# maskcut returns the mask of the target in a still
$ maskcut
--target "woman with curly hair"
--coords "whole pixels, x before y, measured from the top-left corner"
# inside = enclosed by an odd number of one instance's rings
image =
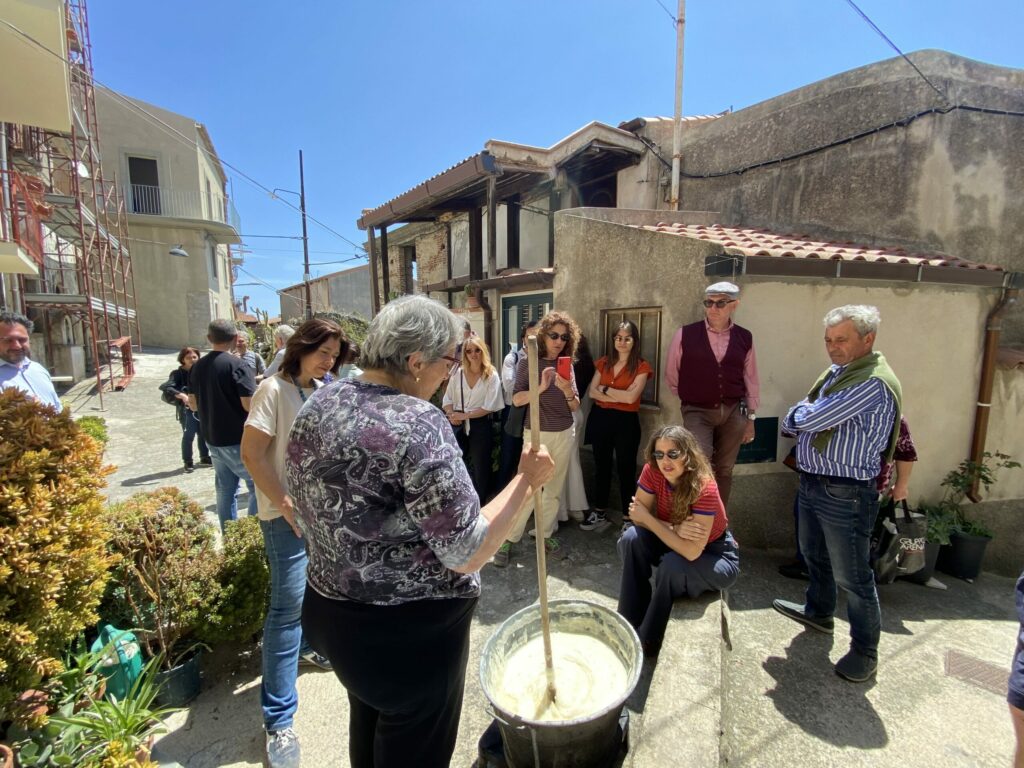
[[[474,335],[465,340],[462,346],[462,363],[449,379],[442,401],[442,407],[455,431],[457,440],[470,469],[473,484],[481,503],[486,503],[490,491],[493,439],[492,423],[494,414],[501,411],[504,405],[500,377],[492,365],[486,343],[479,337]]]
[[[734,583],[739,573],[738,545],[728,528],[728,519],[710,466],[693,434],[678,425],[659,429],[651,438],[646,451],[646,459],[629,512],[634,525],[624,530],[618,542],[618,550],[623,562],[618,612],[636,628],[645,652],[649,657],[658,655],[674,599],[684,596],[695,597],[707,591],[726,589]],[[657,569],[652,595],[650,578],[655,565]]]
[[[544,485],[543,510],[534,510],[532,498],[523,508],[514,526],[494,557],[493,564],[497,567],[505,567],[510,559],[512,546],[520,540],[532,511],[536,525],[531,534],[544,537],[548,556],[558,560],[565,556],[564,548],[553,535],[557,529],[557,517],[571,452],[575,445],[574,413],[581,403],[572,366],[567,379],[557,374],[558,357],[573,359],[580,337],[579,326],[566,312],[551,311],[542,318],[537,329],[540,442],[546,446],[555,464],[554,476]],[[529,375],[528,356],[524,354],[518,364],[513,391],[513,404],[517,406],[529,405]],[[523,445],[531,443],[531,415],[528,407],[524,419]]]

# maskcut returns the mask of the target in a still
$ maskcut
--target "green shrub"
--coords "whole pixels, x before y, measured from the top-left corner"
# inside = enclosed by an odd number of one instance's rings
[[[358,314],[353,313],[326,312],[322,311],[314,313],[314,317],[330,320],[339,325],[349,341],[362,345],[365,340],[369,322]],[[306,319],[298,317],[289,319],[288,324],[295,328],[299,327]]]
[[[262,627],[269,601],[270,577],[262,534],[258,518],[244,517],[226,524],[223,553],[218,578],[220,589],[216,603],[212,606],[207,623],[199,629],[199,639],[208,644],[249,641]]]
[[[121,629],[131,628],[151,657],[161,656],[169,670],[192,650],[198,641],[197,631],[206,621],[220,594],[218,576],[221,558],[215,549],[215,534],[198,504],[177,489],[169,487],[137,494],[123,502],[109,506],[106,514],[111,532],[109,548],[121,558],[113,569],[100,612],[106,621]]]
[[[60,656],[71,640],[97,620],[96,610],[105,587],[113,558],[105,547],[109,534],[103,519],[101,491],[112,468],[102,464],[102,448],[98,442],[85,436],[66,410],[57,415],[15,388],[0,391],[0,514],[0,721],[21,692],[38,684],[41,679],[61,672]]]
[[[78,419],[76,422],[81,430],[105,446],[109,441],[109,436],[106,425],[106,421],[102,417],[94,416],[85,416]]]

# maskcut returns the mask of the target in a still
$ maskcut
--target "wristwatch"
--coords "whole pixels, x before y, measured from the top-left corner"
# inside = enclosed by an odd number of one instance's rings
[[[750,411],[747,415],[748,420],[751,421],[755,421],[756,419],[756,414]]]

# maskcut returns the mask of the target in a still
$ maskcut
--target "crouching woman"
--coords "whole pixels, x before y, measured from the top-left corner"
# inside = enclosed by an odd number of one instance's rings
[[[659,653],[674,599],[684,596],[695,597],[707,591],[726,589],[734,583],[739,573],[738,547],[728,527],[727,516],[711,469],[694,436],[681,426],[668,426],[653,434],[646,450],[646,459],[629,512],[634,525],[625,529],[618,542],[618,551],[623,562],[618,611],[637,631],[646,655],[655,656]],[[653,590],[650,583],[651,572],[657,565]]]

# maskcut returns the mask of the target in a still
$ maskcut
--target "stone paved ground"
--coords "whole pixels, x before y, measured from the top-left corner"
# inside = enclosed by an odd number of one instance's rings
[[[720,642],[721,601],[678,602],[658,665],[645,664],[638,691],[629,701],[634,745],[624,765],[651,768],[674,764],[688,766],[887,766],[934,768],[1010,765],[1013,735],[997,678],[1008,669],[1016,632],[1012,580],[984,573],[973,585],[942,576],[949,590],[932,590],[902,582],[882,588],[883,633],[879,679],[863,687],[846,684],[829,667],[845,651],[848,628],[841,611],[834,639],[802,629],[769,608],[773,597],[800,599],[802,584],[779,577],[774,568],[783,556],[743,549],[741,579],[731,591],[727,616],[731,649]],[[106,456],[118,469],[108,480],[111,500],[165,485],[176,485],[198,501],[215,524],[212,470],[183,474],[179,454],[180,433],[171,407],[161,402],[157,388],[175,365],[174,353],[154,350],[137,356],[137,375],[125,392],[105,394],[102,412],[91,381],[80,384],[64,395],[76,414],[105,416],[112,437]],[[162,765],[197,767],[262,765],[259,707],[259,660],[253,649],[218,649],[204,664],[204,691],[189,709],[171,718],[155,753]],[[473,624],[463,718],[453,765],[466,768],[477,758],[477,739],[492,719],[477,678],[480,650],[505,617],[536,600],[536,572],[531,551],[522,548],[514,566],[502,571],[485,566],[483,595]],[[346,742],[347,705],[340,683],[329,673],[304,671],[299,680],[300,706],[295,723],[304,747],[304,766],[335,768],[347,767]],[[570,558],[550,565],[549,592],[552,597],[581,597],[614,608],[619,570],[613,529],[597,534],[565,530]],[[995,691],[960,678],[987,667],[995,669]]]

